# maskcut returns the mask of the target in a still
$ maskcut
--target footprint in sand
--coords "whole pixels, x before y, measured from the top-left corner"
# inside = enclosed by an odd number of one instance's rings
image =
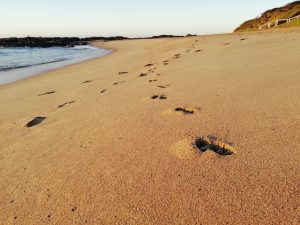
[[[158,85],[157,88],[159,88],[164,89],[169,87],[171,85]]]
[[[156,82],[158,81],[155,79],[153,80],[149,80],[149,83]]]
[[[142,73],[138,76],[141,77],[147,76],[147,73]]]
[[[166,100],[167,98],[167,96],[163,95],[154,95],[150,98],[154,100],[155,99]]]
[[[117,75],[129,74],[128,73],[128,72],[118,72]]]
[[[93,80],[87,80],[83,82],[81,83],[83,84],[93,82]]]
[[[154,73],[157,68],[156,67],[147,71],[150,73]]]
[[[200,49],[195,51],[197,53],[205,50],[201,49]]]
[[[231,155],[237,153],[236,149],[235,148],[232,143],[228,142],[225,142],[219,139],[215,136],[214,135],[210,135],[206,137],[200,137],[196,138],[195,143],[196,147],[202,152],[206,152],[209,150],[213,151],[214,152],[219,155],[225,156],[227,155]]]
[[[248,40],[246,39],[248,38],[244,38],[240,39],[240,41]]]
[[[163,112],[164,115],[166,115],[175,114],[173,113],[180,115],[191,115],[195,114],[202,109],[199,107],[178,107],[174,109],[168,109]]]
[[[99,92],[102,93],[102,94],[106,92],[106,89],[104,89]]]
[[[148,64],[143,67],[150,67],[154,65],[155,64],[148,63],[150,64]]]
[[[230,45],[230,43],[225,43],[222,45]]]
[[[181,57],[181,54],[175,54],[173,58],[173,59],[177,59]]]
[[[46,117],[39,116],[37,117],[36,117],[32,120],[27,123],[26,126],[27,127],[29,128],[37,125],[43,122],[46,118]]]
[[[56,91],[48,91],[50,92],[46,92],[42,94],[37,95],[39,96],[42,96],[56,93]]]
[[[127,82],[125,81],[120,81],[122,82],[116,82],[112,84],[115,85],[121,84]]]
[[[201,157],[214,158],[218,158],[218,156],[226,156],[236,154],[237,152],[233,144],[219,139],[214,136],[210,135],[211,136],[196,138],[192,137],[186,138],[175,143],[170,147],[170,150],[171,154],[180,159],[185,160],[190,160]]]
[[[196,109],[194,108],[186,108],[178,107],[174,109],[175,112],[179,112],[185,114],[186,115],[190,115],[195,113]]]
[[[72,104],[76,102],[77,101],[69,101],[71,102],[67,102],[62,104],[58,106],[58,108],[62,108],[67,105],[70,104]]]

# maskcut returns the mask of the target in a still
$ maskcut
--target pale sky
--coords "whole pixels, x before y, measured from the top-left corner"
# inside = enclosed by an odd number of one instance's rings
[[[231,32],[239,25],[246,20],[253,18],[265,11],[272,8],[282,6],[292,1],[280,0],[0,0],[0,37],[25,36],[78,36],[82,37],[93,36],[111,36],[120,35],[132,37],[142,37],[163,34],[184,35],[189,33],[196,34],[207,34]]]

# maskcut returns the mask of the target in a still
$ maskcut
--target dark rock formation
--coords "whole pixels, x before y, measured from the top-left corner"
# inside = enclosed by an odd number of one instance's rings
[[[58,47],[73,47],[76,45],[85,45],[88,43],[84,40],[79,39],[81,38],[71,37],[64,37],[66,38],[58,37],[49,38],[39,37],[27,37],[23,38],[6,38],[0,39],[0,46],[3,47],[40,47],[44,48],[57,46]]]
[[[180,37],[184,37],[184,36],[170,35],[161,35],[157,36],[153,36],[149,38],[144,38],[147,39],[151,39],[166,38],[173,38]]]
[[[86,45],[90,42],[95,41],[114,41],[118,40],[139,39],[147,39],[168,38],[183,37],[185,36],[163,35],[159,35],[161,36],[156,36],[145,38],[129,38],[121,36],[107,37],[89,37],[85,38],[71,37],[30,37],[18,38],[14,37],[8,38],[0,38],[0,47],[39,47],[43,48],[52,47],[73,47],[76,45]]]

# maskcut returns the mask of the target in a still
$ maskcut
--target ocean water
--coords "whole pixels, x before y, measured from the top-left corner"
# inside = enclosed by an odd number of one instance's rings
[[[5,84],[9,83],[45,72],[54,69],[68,65],[88,60],[93,58],[100,57],[106,55],[110,53],[110,51],[105,49],[101,49],[89,46],[76,46],[72,48],[59,47],[43,48],[0,48],[0,84]]]

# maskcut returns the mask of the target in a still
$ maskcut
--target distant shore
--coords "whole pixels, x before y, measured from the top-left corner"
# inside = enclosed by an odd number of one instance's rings
[[[7,38],[0,38],[0,47],[39,47],[43,48],[54,47],[73,47],[77,45],[86,45],[94,41],[108,41],[127,40],[148,39],[171,38],[183,37],[185,36],[167,35],[158,35],[160,36],[156,36],[141,38],[130,38],[121,36],[107,37],[89,37],[85,38],[71,37],[29,37],[19,38],[15,37]],[[193,36],[197,35],[188,34],[187,37]]]

